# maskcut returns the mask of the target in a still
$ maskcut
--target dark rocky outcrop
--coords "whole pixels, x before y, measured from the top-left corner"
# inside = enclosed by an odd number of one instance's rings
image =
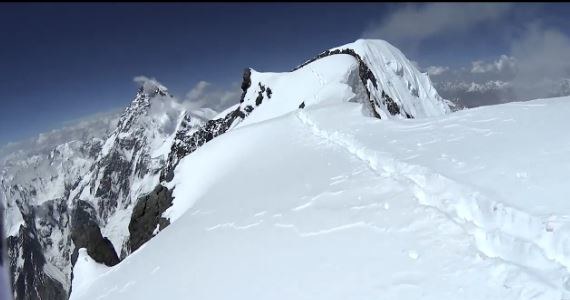
[[[172,191],[162,185],[158,185],[152,192],[138,199],[133,210],[129,226],[129,250],[131,253],[136,250],[142,245],[152,238],[156,234],[155,229],[162,230],[170,224],[169,220],[162,217],[162,213],[169,207],[172,205]]]
[[[264,97],[263,98],[263,94],[266,90],[265,86],[263,84],[259,83],[260,91],[259,90],[258,95],[255,102],[256,106],[257,106],[261,105]]]
[[[208,121],[197,130],[192,133],[190,133],[193,128],[189,125],[191,116],[187,114],[182,122],[173,142],[166,166],[161,172],[160,177],[160,181],[170,181],[173,177],[173,171],[180,159],[193,152],[200,147],[214,138],[226,132],[236,120],[244,119],[247,115],[253,111],[255,107],[247,105],[243,107],[239,106],[225,116],[217,119]],[[248,90],[251,86],[251,69],[246,68],[243,75],[243,80],[241,85],[242,93],[239,103],[243,103]],[[259,85],[261,90],[256,99],[256,105],[261,105],[264,91],[268,96],[272,93],[269,88],[260,83]]]
[[[73,266],[77,259],[79,248],[86,248],[88,255],[97,262],[110,266],[114,266],[120,261],[118,256],[114,249],[112,244],[109,239],[103,237],[95,216],[96,216],[95,210],[87,201],[78,200],[72,214],[71,231],[71,237],[75,246],[75,249],[71,259]]]
[[[249,68],[247,68],[244,70],[241,87],[242,91],[242,94],[240,99],[240,103],[243,103],[246,95],[247,91],[251,85],[251,69]]]
[[[395,115],[400,113],[400,109],[398,105],[396,104],[394,100],[383,91],[381,95],[385,105],[390,113],[390,114]]]
[[[305,108],[305,104],[304,101],[299,105],[299,109],[304,109]]]
[[[160,174],[160,181],[170,181],[173,177],[173,171],[180,159],[193,152],[197,149],[217,136],[226,132],[236,119],[245,117],[246,113],[242,112],[239,107],[225,116],[225,117],[213,120],[209,120],[196,131],[189,135],[188,136],[189,130],[179,130],[176,135],[169,154],[167,164]]]

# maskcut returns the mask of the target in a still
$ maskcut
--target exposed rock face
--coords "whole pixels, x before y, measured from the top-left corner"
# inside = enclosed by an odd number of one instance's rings
[[[116,265],[120,260],[113,247],[112,243],[106,238],[102,236],[101,231],[96,220],[96,214],[94,209],[87,201],[78,200],[72,214],[71,233],[71,237],[75,246],[74,252],[72,256],[72,264],[74,264],[77,258],[79,248],[86,248],[89,255],[92,258],[97,262],[110,266]]]
[[[162,156],[150,155],[173,133],[183,108],[170,103],[171,97],[163,87],[146,86],[140,89],[130,106],[126,108],[120,117],[116,117],[108,130],[95,137],[84,133],[85,140],[75,139],[69,142],[47,146],[27,155],[13,155],[0,163],[0,205],[5,204],[12,219],[7,223],[12,236],[8,237],[9,259],[15,299],[29,299],[33,297],[45,299],[66,299],[71,286],[73,252],[77,253],[79,248],[86,248],[93,259],[107,265],[114,265],[120,261],[117,255],[123,241],[128,241],[128,221],[120,224],[115,222],[109,232],[119,232],[113,236],[107,236],[105,227],[116,211],[133,209],[134,200],[142,193],[147,193],[158,180],[159,173],[166,161],[167,153]],[[38,260],[28,263],[38,268],[31,268],[23,261]],[[141,182],[147,182],[147,189]]]
[[[241,86],[242,92],[241,98],[240,99],[240,103],[243,103],[244,99],[248,89],[251,85],[251,70],[250,68],[246,68],[243,73],[243,77]]]
[[[13,294],[15,299],[53,299],[57,300],[62,299],[67,299],[67,291],[59,280],[55,279],[53,274],[48,274],[46,271],[58,272],[46,260],[43,247],[38,240],[36,231],[33,222],[33,216],[27,216],[25,219],[25,225],[20,226],[19,234],[16,236],[10,236],[7,240],[8,252],[10,260],[10,274],[13,281]]]
[[[97,159],[83,179],[70,193],[69,202],[74,203],[80,200],[89,202],[95,211],[93,218],[103,235],[110,240],[120,257],[124,259],[129,253],[129,235],[128,222],[123,218],[116,218],[117,215],[130,215],[139,197],[152,191],[153,187],[158,184],[161,171],[165,166],[168,156],[167,150],[170,145],[177,126],[181,122],[183,127],[190,131],[195,127],[205,122],[203,119],[189,120],[190,115],[183,116],[183,107],[175,101],[173,96],[168,93],[165,87],[152,83],[147,83],[137,91],[136,97],[122,114],[115,129],[108,137],[102,147]]]
[[[398,106],[391,97],[387,95],[383,90],[382,92],[382,98],[383,102],[386,106],[387,107],[389,112],[393,115],[399,114],[400,113],[400,109]]]
[[[74,192],[75,196],[72,200],[95,200],[94,206],[101,220],[105,221],[119,208],[124,208],[130,204],[130,189],[133,178],[145,176],[151,168],[152,163],[149,155],[147,129],[142,124],[143,118],[147,116],[151,105],[151,99],[155,97],[167,97],[167,92],[157,88],[151,91],[145,90],[141,87],[132,103],[123,113],[115,130],[107,140],[100,155],[87,176],[88,180],[82,182]]]
[[[153,237],[158,231],[163,229],[170,224],[169,220],[162,217],[162,214],[166,209],[172,205],[172,192],[167,188],[159,184],[152,192],[140,198],[137,202],[134,208],[129,225],[129,233],[130,231],[129,244],[130,252],[134,251]]]
[[[184,124],[188,124],[190,120],[185,118],[180,128],[177,133],[171,148],[166,166],[161,173],[160,181],[170,181],[173,177],[173,171],[180,159],[193,152],[200,147],[214,138],[226,132],[236,120],[244,119],[247,115],[253,111],[253,107],[248,105],[242,109],[240,105],[234,110],[230,112],[225,116],[214,120],[210,120],[193,132]],[[251,85],[251,71],[248,67],[244,72],[241,86],[242,92],[240,103],[243,103],[248,89]],[[261,92],[256,101],[260,105],[263,100],[263,96]],[[264,91],[270,95],[270,89]]]
[[[71,272],[70,260],[72,244],[69,234],[69,213],[66,199],[70,189],[83,172],[87,171],[93,160],[93,148],[100,148],[101,140],[89,138],[85,141],[73,141],[58,145],[51,149],[42,149],[27,157],[6,162],[0,182],[0,198],[5,197],[8,213],[13,219],[8,224],[12,225],[6,244],[9,256],[10,274],[12,280],[13,298],[18,299],[66,299],[69,287],[68,277]]]
[[[158,181],[159,175],[165,164],[168,154],[165,150],[159,155],[157,150],[167,143],[175,130],[184,108],[175,102],[164,87],[148,85],[138,91],[135,98],[119,117],[115,115],[113,125],[96,137],[84,133],[85,141],[77,138],[63,144],[50,145],[25,155],[14,155],[0,162],[0,205],[5,204],[11,217],[7,224],[12,236],[8,237],[9,259],[15,299],[67,299],[70,290],[72,277],[72,266],[79,248],[86,248],[88,253],[95,261],[108,265],[117,264],[120,260],[117,254],[128,255],[128,222],[109,221],[118,211],[129,215],[139,195],[149,192]],[[189,128],[206,122],[200,114]]]

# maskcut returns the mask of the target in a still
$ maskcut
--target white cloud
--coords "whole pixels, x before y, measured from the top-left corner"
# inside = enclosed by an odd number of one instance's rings
[[[200,81],[187,93],[185,101],[190,108],[193,109],[204,107],[212,108],[217,111],[220,111],[239,101],[240,97],[241,91],[238,85],[234,83],[228,90],[205,81]]]
[[[480,60],[472,62],[471,73],[484,73],[493,72],[497,73],[502,72],[514,72],[517,66],[517,62],[515,58],[511,56],[505,55],[501,55],[498,59],[492,62],[487,62]]]
[[[490,61],[475,60],[469,69],[452,69],[434,78],[434,84],[443,97],[462,99],[469,106],[487,105],[512,101],[524,101],[533,99],[567,95],[570,95],[570,38],[557,29],[544,27],[541,23],[533,22],[522,28],[518,35],[512,35],[507,41],[510,45],[508,53]]]
[[[431,75],[435,76],[440,75],[448,71],[449,71],[449,67],[439,66],[430,66],[426,68],[426,72],[427,71],[429,75]]]
[[[408,5],[396,11],[380,22],[372,25],[364,32],[363,37],[368,38],[378,38],[397,43],[402,42],[417,44],[426,39],[442,33],[455,32],[459,32],[464,31],[484,22],[498,19],[505,14],[511,9],[512,5],[504,3],[497,4],[485,3],[431,3],[422,5]]]
[[[200,81],[187,93],[186,98],[191,101],[200,101],[205,96],[207,88],[211,86],[211,84],[205,81]]]
[[[142,76],[137,76],[133,78],[133,81],[141,86],[145,92],[151,92],[157,89],[158,88],[165,91],[168,89],[154,78],[150,78],[145,76],[140,75]]]

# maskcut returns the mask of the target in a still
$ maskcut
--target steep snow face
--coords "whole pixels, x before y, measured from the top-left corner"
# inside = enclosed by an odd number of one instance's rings
[[[91,258],[88,254],[86,249],[82,248],[78,250],[78,256],[77,261],[74,267],[74,274],[72,289],[74,295],[82,295],[84,290],[88,289],[91,283],[104,274],[109,271],[109,268],[103,264],[98,263]]]
[[[360,39],[353,43],[331,49],[330,51],[346,49],[351,49],[358,54],[374,75],[376,83],[368,82],[367,87],[375,103],[377,112],[383,117],[395,116],[402,117],[410,116],[416,118],[442,115],[450,112],[450,102],[441,98],[432,84],[427,73],[421,73],[404,55],[401,51],[385,41]],[[388,97],[399,107],[400,113],[394,113],[390,107],[391,103]]]
[[[569,97],[503,105],[462,111],[443,117],[412,120],[380,120],[362,117],[362,105],[346,102],[306,107],[270,120],[232,130],[206,144],[181,160],[170,183],[175,199],[168,213],[175,221],[122,262],[94,280],[81,294],[72,294],[72,299],[94,299],[103,295],[108,299],[346,299],[568,299],[570,255],[566,246],[570,241],[567,196],[570,192],[566,174],[570,171],[570,137],[567,131],[570,102]]]

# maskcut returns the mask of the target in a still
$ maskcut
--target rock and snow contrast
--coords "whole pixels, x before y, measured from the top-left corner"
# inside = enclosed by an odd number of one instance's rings
[[[119,120],[115,129],[96,139],[77,142],[77,147],[94,144],[95,151],[70,151],[74,171],[64,180],[44,180],[60,169],[53,167],[32,185],[7,168],[2,174],[2,198],[9,208],[6,224],[16,299],[386,299],[570,299],[570,208],[567,204],[570,187],[566,176],[570,171],[570,136],[566,131],[570,109],[570,97],[535,100],[457,111],[435,91],[427,75],[418,72],[399,50],[381,40],[362,40],[326,51],[289,72],[274,74],[245,69],[240,102],[221,113],[186,111],[174,103],[163,85],[144,86]]]

